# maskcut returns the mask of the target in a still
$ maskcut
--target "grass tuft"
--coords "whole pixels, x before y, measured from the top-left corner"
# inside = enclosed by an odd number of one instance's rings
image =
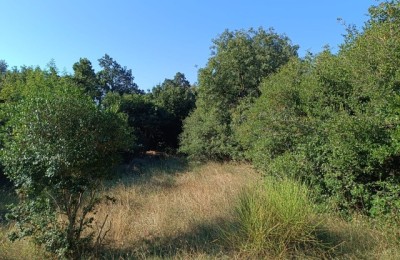
[[[248,188],[242,192],[238,200],[234,215],[236,220],[230,225],[223,228],[223,233],[227,244],[236,249],[253,256],[259,256],[282,257],[287,255],[288,253],[292,254],[306,247],[318,245],[319,243],[315,235],[319,225],[314,208],[313,204],[310,198],[308,188],[304,185],[298,183],[289,179],[279,180],[272,178],[267,178],[263,184]]]

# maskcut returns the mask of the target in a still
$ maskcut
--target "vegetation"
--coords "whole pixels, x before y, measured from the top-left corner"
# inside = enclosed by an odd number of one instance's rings
[[[174,154],[178,147],[178,137],[182,130],[183,121],[194,107],[195,101],[195,91],[182,73],[177,73],[173,79],[167,79],[160,85],[153,88],[152,92],[146,95],[138,94],[125,94],[121,96],[119,93],[111,92],[106,95],[103,101],[103,105],[124,113],[128,115],[128,121],[138,139],[136,145],[133,150],[137,153],[142,153],[149,150],[166,151]]]
[[[232,226],[228,226],[226,232],[226,239],[228,243],[249,255],[257,257],[262,257],[268,255],[272,257],[280,256],[289,252],[297,253],[300,248],[313,246],[319,242],[315,236],[319,224],[316,218],[316,212],[307,187],[289,179],[279,180],[272,178],[267,178],[262,185],[251,187],[241,193],[238,199],[234,214],[235,218]]]
[[[199,79],[198,96],[195,110],[185,121],[184,130],[181,136],[181,152],[188,154],[190,158],[197,160],[224,160],[237,157],[236,155],[241,150],[233,135],[232,122],[234,116],[239,117],[244,109],[251,105],[253,99],[259,96],[259,84],[263,78],[275,72],[292,57],[297,55],[298,46],[292,46],[288,37],[276,33],[272,30],[266,31],[261,28],[257,30],[226,31],[213,41],[213,54],[205,68],[199,70]]]
[[[268,174],[300,178],[319,190],[321,200],[330,199],[339,210],[346,211],[358,210],[373,216],[392,214],[396,216],[400,206],[398,199],[400,183],[398,167],[399,160],[398,131],[399,66],[400,62],[398,53],[400,44],[400,35],[392,28],[399,26],[399,18],[391,9],[399,8],[398,4],[386,4],[378,8],[371,9],[371,20],[367,23],[364,31],[350,36],[337,55],[332,54],[327,50],[316,56],[302,60],[294,59],[277,73],[264,81],[261,87],[262,94],[252,107],[244,113],[245,120],[238,127],[237,135],[245,151],[247,158]],[[382,13],[389,16],[381,19]]]
[[[125,148],[129,143],[130,134],[123,116],[108,111],[99,109],[88,97],[83,95],[75,87],[71,87],[61,80],[57,80],[38,74],[33,83],[29,78],[26,83],[31,86],[29,92],[25,92],[18,103],[11,103],[3,108],[9,116],[5,127],[7,131],[2,152],[2,160],[6,176],[13,182],[20,199],[18,205],[13,207],[7,218],[17,221],[17,229],[11,236],[12,241],[27,236],[32,236],[35,242],[44,246],[48,251],[53,252],[60,256],[74,257],[81,252],[88,240],[92,240],[93,232],[83,236],[86,229],[90,227],[92,220],[88,215],[98,202],[96,191],[100,181],[109,173],[111,168],[117,161],[118,152]],[[52,80],[51,86],[46,87],[47,80]]]
[[[61,75],[52,61],[46,69],[27,67],[9,69],[6,62],[0,59],[0,123],[1,127],[0,226],[0,259],[40,259],[52,257],[73,259],[188,258],[291,258],[396,259],[400,257],[400,174],[399,170],[400,158],[400,1],[392,0],[370,7],[370,17],[361,30],[350,26],[337,54],[327,48],[321,53],[300,58],[289,38],[270,29],[225,31],[213,41],[212,53],[205,68],[200,69],[198,86],[191,85],[181,72],[145,93],[135,84],[132,71],[122,66],[107,54],[99,60],[100,71],[95,72],[90,61],[84,57],[73,65],[73,75]],[[7,233],[16,241],[13,245],[6,239]]]
[[[271,259],[303,258],[350,259],[397,259],[400,255],[400,249],[393,226],[376,223],[356,214],[351,220],[345,220],[334,214],[315,209],[312,201],[313,195],[307,191],[306,208],[303,213],[310,209],[314,212],[316,221],[311,225],[296,225],[296,233],[300,230],[310,232],[310,228],[316,228],[314,235],[319,239],[318,243],[311,243],[285,248],[270,241],[270,250],[256,251],[256,247],[248,242],[246,246],[244,237],[238,236],[237,230],[229,228],[246,222],[245,218],[238,221],[238,209],[245,207],[244,195],[255,197],[250,187],[258,187],[256,192],[263,191],[262,196],[266,200],[270,185],[263,180],[262,176],[254,171],[250,165],[240,164],[206,163],[198,166],[189,164],[183,159],[169,158],[165,159],[135,159],[135,168],[128,165],[121,167],[113,179],[106,182],[101,192],[102,196],[112,196],[114,200],[103,200],[98,206],[93,225],[95,229],[100,229],[108,215],[103,230],[108,232],[102,243],[102,247],[94,248],[81,259],[240,259],[266,258]],[[0,257],[7,259],[43,259],[44,252],[30,243],[27,239],[10,243],[7,238],[7,231],[13,227],[4,226],[0,231]],[[290,186],[292,190],[285,193],[298,192],[304,195],[306,188],[302,185],[297,186],[295,182],[288,181],[277,189]],[[231,231],[233,237],[227,238],[227,231]],[[277,227],[293,229],[291,225],[285,226]],[[280,208],[285,211],[291,209]]]

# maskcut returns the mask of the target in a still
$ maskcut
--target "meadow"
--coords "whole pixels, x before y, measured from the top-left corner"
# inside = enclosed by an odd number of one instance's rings
[[[313,199],[313,193],[303,184],[289,180],[265,178],[248,164],[218,163],[192,164],[181,158],[169,157],[161,159],[136,159],[131,164],[120,166],[112,179],[108,180],[101,189],[102,202],[95,211],[93,228],[98,231],[97,244],[83,255],[81,259],[286,259],[290,258],[315,259],[400,259],[400,251],[398,226],[390,221],[372,220],[355,213],[350,216],[341,216],[324,204],[316,204]],[[26,239],[12,243],[7,239],[7,233],[13,229],[13,223],[7,223],[2,217],[0,227],[0,259],[49,259],[45,252]],[[3,186],[0,196],[0,211],[3,215],[7,210],[4,205],[18,200],[10,190]]]

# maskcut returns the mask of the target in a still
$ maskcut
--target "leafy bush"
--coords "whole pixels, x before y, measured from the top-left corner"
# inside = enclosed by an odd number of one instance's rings
[[[89,215],[94,209],[98,201],[96,194],[101,180],[108,175],[119,158],[119,152],[126,148],[131,136],[124,116],[107,110],[100,109],[88,96],[84,95],[74,86],[70,86],[67,80],[50,77],[43,73],[33,80],[28,79],[25,87],[29,87],[29,91],[25,91],[18,102],[9,102],[3,107],[7,112],[8,120],[3,130],[5,131],[4,146],[1,156],[6,176],[11,179],[20,198],[19,204],[13,207],[8,217],[16,222],[16,229],[11,238],[16,239],[31,235],[35,242],[45,246],[46,250],[55,253],[60,257],[77,257],[82,250],[91,243],[94,232],[90,231],[92,219]]]
[[[273,75],[265,80],[261,87],[261,95],[250,109],[243,113],[241,122],[235,125],[235,135],[246,152],[246,157],[267,174],[300,178],[319,191],[321,200],[328,198],[336,204],[337,208],[347,212],[357,210],[374,216],[398,212],[400,203],[398,198],[400,181],[398,165],[400,156],[398,128],[399,123],[400,49],[400,35],[397,29],[400,23],[399,12],[400,8],[398,0],[371,9],[371,18],[363,31],[348,37],[338,54],[334,56],[328,49],[314,57],[310,56],[303,60],[294,59]]]

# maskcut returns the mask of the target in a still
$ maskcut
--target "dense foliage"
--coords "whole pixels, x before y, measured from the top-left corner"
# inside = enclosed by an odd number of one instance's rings
[[[121,159],[130,160],[138,152],[144,152],[150,149],[163,149],[171,151],[177,148],[178,135],[181,131],[182,121],[194,106],[194,90],[183,74],[178,72],[173,80],[167,79],[150,93],[145,94],[137,88],[130,70],[123,68],[106,54],[100,61],[103,69],[96,74],[89,59],[83,58],[73,65],[74,75],[60,75],[54,62],[49,63],[47,70],[30,67],[13,68],[9,71],[5,61],[1,61],[2,69],[0,76],[1,122],[2,129],[1,142],[1,158],[2,168],[0,181],[4,183],[4,174],[12,183],[20,198],[20,203],[12,208],[8,217],[17,223],[17,228],[10,238],[17,239],[32,235],[35,242],[61,257],[74,258],[104,235],[101,229],[94,232],[92,214],[99,200],[96,194],[101,183]]]
[[[233,115],[240,115],[246,106],[250,105],[253,99],[259,96],[259,84],[263,78],[273,73],[293,56],[297,56],[298,47],[291,44],[288,37],[275,33],[272,29],[268,31],[261,29],[255,30],[226,31],[213,41],[213,53],[206,66],[199,71],[199,79],[198,98],[196,104],[196,109],[187,119],[184,125],[184,131],[181,137],[181,151],[188,154],[193,159],[214,159],[219,160],[233,158],[240,149],[237,142],[233,137],[232,124]]]
[[[43,244],[47,250],[60,256],[75,257],[87,243],[92,243],[94,232],[86,229],[91,227],[92,219],[88,214],[93,212],[98,199],[96,195],[100,181],[110,174],[111,168],[118,162],[119,152],[127,147],[131,138],[124,115],[101,109],[88,97],[83,94],[67,80],[55,78],[35,70],[26,81],[29,91],[23,91],[19,102],[11,102],[2,107],[8,117],[5,129],[4,147],[1,156],[6,176],[12,180],[20,199],[19,205],[14,206],[8,218],[17,221],[18,229],[11,235],[12,240],[31,235],[38,244]]]
[[[102,69],[97,75],[103,94],[111,91],[121,94],[139,93],[143,93],[143,91],[139,89],[138,85],[134,82],[134,78],[131,70],[121,66],[121,65],[108,55],[106,54],[99,60],[99,64]]]
[[[279,176],[286,175],[307,180],[314,188],[320,192],[321,198],[330,198],[339,209],[357,209],[375,215],[398,212],[400,208],[399,193],[400,182],[398,166],[400,162],[399,138],[400,36],[398,29],[400,24],[399,2],[383,4],[375,8],[371,8],[371,19],[365,26],[364,31],[350,34],[337,55],[332,54],[327,50],[314,57],[308,57],[304,60],[294,59],[277,73],[264,81],[261,87],[262,95],[245,114],[245,122],[239,126],[236,134],[246,151],[247,158],[265,172]]]
[[[133,153],[141,153],[151,150],[166,151],[174,153],[178,147],[178,137],[182,130],[183,121],[194,107],[195,103],[195,91],[182,73],[177,73],[173,79],[167,79],[161,84],[153,88],[151,92],[145,95],[141,94],[120,94],[113,92],[108,93],[103,100],[103,105],[124,113],[128,116],[129,125],[134,129],[135,135],[138,139],[133,148]]]

